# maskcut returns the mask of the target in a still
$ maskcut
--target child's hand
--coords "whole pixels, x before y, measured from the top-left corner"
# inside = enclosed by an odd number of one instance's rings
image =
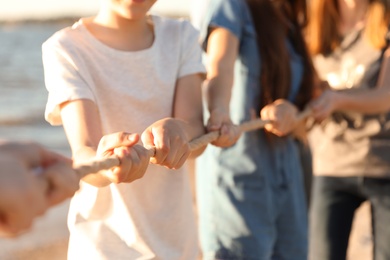
[[[72,161],[35,143],[9,142],[4,142],[0,144],[0,235],[15,236],[30,228],[35,218],[41,215],[51,207],[71,197],[79,189],[79,179],[72,167]]]
[[[220,147],[229,147],[235,144],[239,138],[241,134],[241,132],[237,126],[233,124],[231,120],[228,112],[216,109],[210,112],[210,117],[208,121],[207,128],[208,132],[215,131],[219,131],[220,135],[218,139],[211,143],[214,145]]]
[[[97,151],[97,156],[103,157],[115,154],[118,158],[120,162],[119,166],[101,174],[114,183],[120,183],[122,182],[129,183],[143,177],[149,164],[150,157],[147,150],[142,146],[136,144],[139,140],[139,135],[120,132],[104,136],[101,138]]]
[[[297,122],[297,116],[298,110],[293,104],[286,100],[282,99],[279,99],[264,107],[260,112],[261,118],[264,120],[271,120],[272,122],[264,127],[268,131],[278,136],[284,136],[288,134],[295,129]]]
[[[162,165],[172,169],[177,169],[181,167],[189,156],[191,152],[190,150],[188,136],[185,129],[189,126],[183,121],[171,118],[165,118],[154,123],[145,130],[142,135],[142,141],[145,147],[155,147],[156,151],[155,156],[151,158],[150,162],[156,164]]]

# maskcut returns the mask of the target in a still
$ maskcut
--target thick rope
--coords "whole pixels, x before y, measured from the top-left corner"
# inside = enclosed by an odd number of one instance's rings
[[[99,159],[95,159],[82,165],[75,165],[74,169],[78,175],[82,178],[89,174],[98,172],[98,171],[115,167],[120,165],[120,161],[116,155],[111,156]],[[218,139],[219,135],[220,135],[219,131],[213,131],[194,139],[189,143],[191,151],[194,151]],[[238,127],[241,132],[246,132],[261,129],[267,124],[272,122],[268,120],[256,119],[240,124]],[[298,122],[302,121],[311,115],[311,109],[306,109],[298,114]],[[150,157],[154,156],[156,151],[154,147],[150,148],[147,148]]]

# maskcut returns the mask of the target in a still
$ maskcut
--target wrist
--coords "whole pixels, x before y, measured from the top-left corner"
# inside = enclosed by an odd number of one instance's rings
[[[225,115],[230,115],[230,109],[228,107],[224,106],[215,106],[211,107],[210,105],[209,110],[210,115],[214,114]]]

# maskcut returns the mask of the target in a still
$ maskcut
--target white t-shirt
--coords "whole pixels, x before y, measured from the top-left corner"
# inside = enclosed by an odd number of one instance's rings
[[[201,61],[201,49],[197,42],[198,33],[188,22],[153,16],[155,39],[151,48],[134,52],[119,51],[106,46],[90,34],[81,20],[71,27],[63,29],[55,34],[43,44],[43,61],[45,73],[45,81],[49,94],[45,115],[46,119],[53,125],[61,125],[61,120],[58,105],[66,101],[81,99],[91,99],[98,107],[104,134],[122,131],[141,133],[148,126],[159,119],[171,116],[176,82],[178,78],[195,73],[206,73]],[[162,166],[150,165],[143,178],[129,184],[112,184],[103,188],[97,188],[82,182],[80,191],[75,195],[71,202],[68,221],[70,236],[68,259],[107,259],[111,260],[130,259],[181,259],[185,260],[196,259],[198,242],[187,169],[169,170]]]

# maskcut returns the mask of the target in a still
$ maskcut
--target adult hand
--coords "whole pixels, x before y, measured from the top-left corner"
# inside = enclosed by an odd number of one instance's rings
[[[14,236],[30,228],[35,218],[46,212],[46,210],[72,196],[79,187],[79,180],[72,168],[72,164],[71,160],[56,153],[50,151],[35,143],[11,142],[2,141],[0,144],[0,234],[7,236]]]

